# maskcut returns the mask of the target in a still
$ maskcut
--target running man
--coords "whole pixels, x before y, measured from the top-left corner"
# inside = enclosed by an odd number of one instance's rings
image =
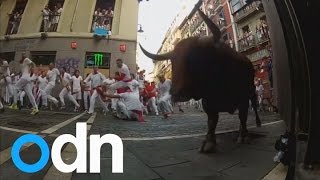
[[[22,53],[22,58],[20,62],[22,75],[21,77],[15,85],[16,89],[14,92],[14,102],[11,108],[16,109],[17,109],[17,101],[19,97],[18,92],[24,90],[30,101],[32,105],[32,110],[31,115],[35,115],[39,113],[38,107],[36,103],[35,99],[32,92],[32,87],[31,74],[33,70],[36,66],[34,62],[33,62],[27,57],[26,53]]]

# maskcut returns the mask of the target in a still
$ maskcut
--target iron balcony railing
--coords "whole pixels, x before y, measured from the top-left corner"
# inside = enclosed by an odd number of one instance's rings
[[[261,44],[270,40],[269,36],[269,32],[268,31],[264,33],[260,33],[250,34],[239,39],[238,41],[239,51],[245,51],[251,48],[255,47],[260,44]]]
[[[48,15],[43,15],[43,19],[40,32],[56,32],[57,30],[58,25],[60,20],[60,16],[62,15],[57,15],[52,14]]]
[[[105,26],[107,30],[107,31],[111,31],[112,24],[113,18],[114,17],[109,17],[105,15],[93,15],[93,19],[92,24],[91,32],[95,32],[96,27],[99,26]]]
[[[234,15],[235,19],[234,17],[235,22],[238,22],[242,20],[246,17],[254,12],[255,12],[259,11],[262,5],[260,1],[257,1],[253,2],[249,4],[244,7]]]
[[[16,13],[14,14],[8,14],[9,18],[9,20],[7,28],[6,35],[8,35],[17,34],[19,27],[21,19],[23,14]]]
[[[196,18],[192,23],[191,21],[190,28],[190,32],[192,33],[196,30],[198,30],[196,29],[200,26],[203,21],[203,19],[199,17],[200,18]]]

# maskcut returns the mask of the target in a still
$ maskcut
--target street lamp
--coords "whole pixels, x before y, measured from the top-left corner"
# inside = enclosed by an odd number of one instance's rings
[[[143,33],[145,31],[142,29],[142,25],[141,24],[137,24],[139,25],[139,28],[138,33]]]

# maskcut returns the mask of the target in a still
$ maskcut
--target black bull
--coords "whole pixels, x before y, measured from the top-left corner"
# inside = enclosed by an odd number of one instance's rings
[[[201,148],[201,152],[211,152],[215,151],[216,144],[215,131],[219,116],[219,112],[225,112],[234,113],[237,108],[239,111],[239,118],[241,123],[240,128],[240,134],[238,141],[243,142],[247,136],[247,120],[249,103],[249,99],[256,114],[256,120],[257,126],[261,126],[261,122],[257,112],[257,100],[254,83],[254,69],[250,60],[245,56],[236,51],[220,41],[221,33],[219,29],[209,18],[205,16],[203,12],[199,10],[200,15],[208,26],[213,35],[208,37],[191,37],[180,41],[175,47],[173,51],[165,54],[158,55],[150,53],[140,46],[144,54],[150,58],[156,60],[166,60],[170,59],[172,62],[172,86],[171,93],[175,101],[185,101],[193,98],[198,99],[202,98],[203,107],[208,117],[208,131],[206,139]]]

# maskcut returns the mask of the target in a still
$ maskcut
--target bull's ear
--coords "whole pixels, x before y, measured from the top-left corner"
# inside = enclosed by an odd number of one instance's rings
[[[211,32],[212,32],[213,36],[213,41],[215,42],[219,42],[219,41],[221,37],[221,32],[219,27],[210,19],[201,11],[203,10],[198,9],[198,11],[201,17],[204,21],[208,27]]]
[[[173,55],[173,52],[172,51],[164,54],[153,54],[144,49],[140,43],[139,45],[143,53],[148,57],[153,60],[158,61],[162,61],[172,59]]]

